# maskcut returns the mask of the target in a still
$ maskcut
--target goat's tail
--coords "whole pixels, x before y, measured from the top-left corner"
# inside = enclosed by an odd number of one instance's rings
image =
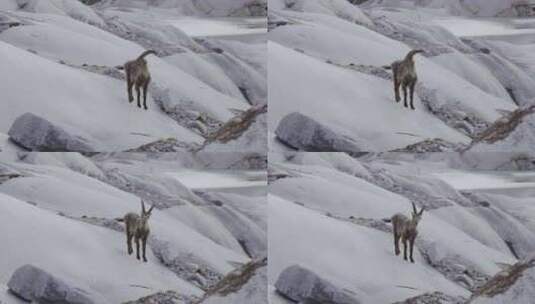
[[[150,54],[158,55],[157,54],[154,50],[148,50],[144,52],[137,58],[137,60],[141,60],[142,59],[146,56]]]
[[[383,69],[390,70],[392,69],[392,66],[388,65],[384,66],[382,66]]]
[[[383,218],[382,221],[387,223],[391,223],[392,221],[392,219],[390,218]]]
[[[122,222],[124,222],[124,218],[115,218],[115,221]]]

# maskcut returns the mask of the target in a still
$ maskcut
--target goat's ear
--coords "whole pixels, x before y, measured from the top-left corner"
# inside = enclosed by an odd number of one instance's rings
[[[141,200],[142,212],[145,213],[146,213],[145,205],[143,200]]]
[[[414,203],[415,202],[411,202],[413,208],[413,212],[416,214],[418,214],[417,208],[416,207]]]

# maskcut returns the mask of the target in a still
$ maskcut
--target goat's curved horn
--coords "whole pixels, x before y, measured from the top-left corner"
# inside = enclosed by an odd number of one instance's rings
[[[145,205],[143,200],[141,200],[142,212],[145,213],[146,212]]]
[[[416,207],[414,203],[415,202],[411,202],[413,208],[413,212],[416,214],[418,214],[417,208]]]
[[[419,214],[420,215],[422,215],[425,209],[425,206],[423,206],[420,211]]]
[[[153,205],[148,209],[150,210],[146,213],[151,213],[152,209],[153,211],[154,205]]]

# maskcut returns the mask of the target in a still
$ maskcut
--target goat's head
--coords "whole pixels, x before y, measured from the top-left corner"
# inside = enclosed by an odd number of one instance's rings
[[[151,213],[154,207],[154,205],[150,207],[150,208],[147,212],[145,206],[143,199],[142,201],[141,199],[141,204],[142,208],[141,217],[142,222],[145,223],[147,222],[151,215]]]
[[[413,221],[414,225],[417,225],[420,220],[421,220],[425,207],[422,207],[419,213],[414,203],[412,201],[411,203],[413,208],[412,215],[412,223]]]

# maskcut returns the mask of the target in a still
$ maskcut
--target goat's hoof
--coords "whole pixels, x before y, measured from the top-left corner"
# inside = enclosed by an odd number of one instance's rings
[[[145,257],[143,260],[144,262],[148,262],[148,261]]]
[[[411,263],[415,263],[415,261],[411,259]]]
[[[143,107],[145,108],[143,109],[148,110],[148,107],[146,106]]]

